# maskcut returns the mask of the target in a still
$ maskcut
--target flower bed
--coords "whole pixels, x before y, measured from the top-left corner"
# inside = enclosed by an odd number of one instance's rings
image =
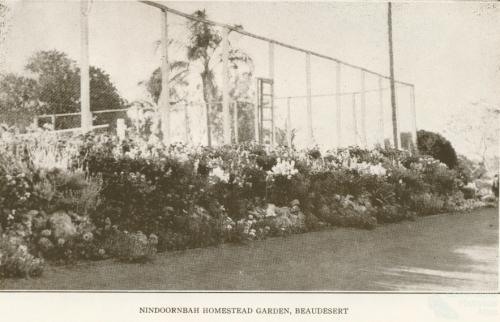
[[[61,140],[45,133],[1,142],[0,151],[0,276],[36,276],[41,272],[43,259],[58,262],[67,260],[114,258],[130,261],[146,261],[159,251],[211,246],[227,242],[242,242],[316,230],[331,226],[344,226],[372,229],[381,223],[393,222],[441,212],[470,209],[485,204],[476,199],[465,200],[464,193],[471,194],[457,172],[429,157],[413,156],[401,151],[376,149],[371,151],[355,148],[349,148],[323,153],[316,149],[301,151],[285,148],[271,148],[253,144],[212,148],[186,146],[178,143],[165,148],[158,140],[144,140],[137,136],[125,141],[106,135],[88,135]]]

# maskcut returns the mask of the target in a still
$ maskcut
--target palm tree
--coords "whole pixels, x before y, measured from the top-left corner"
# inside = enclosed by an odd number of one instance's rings
[[[189,85],[186,79],[189,73],[189,62],[181,61],[174,61],[169,63],[169,68],[170,72],[169,79],[169,96],[171,102],[178,103],[184,100],[186,95],[187,95],[184,89]],[[158,68],[154,70],[149,79],[145,81],[142,81],[138,84],[144,86],[151,97],[155,104],[157,104],[159,99],[162,88],[162,79],[161,68]]]
[[[186,46],[188,59],[192,64],[200,67],[200,75],[202,83],[207,127],[207,144],[211,147],[212,141],[211,126],[213,122],[212,119],[211,106],[220,101],[219,92],[215,80],[215,74],[214,69],[222,60],[222,56],[221,47],[223,39],[219,31],[212,25],[196,20],[189,20],[187,25],[189,34],[188,42]],[[252,66],[252,58],[239,49],[233,47],[230,42],[229,47],[229,62],[232,68],[237,69],[242,64],[248,64]],[[206,20],[207,15],[205,10],[196,10],[193,15],[195,18]],[[235,26],[235,28],[241,28],[241,26]],[[217,108],[213,113],[217,114]]]
[[[171,73],[169,82],[170,86],[170,97],[177,101],[185,99],[179,95],[180,89],[189,85],[186,79],[189,74],[195,72],[199,73],[202,82],[203,98],[205,109],[205,113],[207,133],[207,145],[212,146],[212,126],[217,124],[217,119],[218,109],[211,108],[220,100],[220,95],[215,78],[215,69],[222,61],[222,37],[219,31],[213,26],[198,20],[188,20],[186,26],[186,34],[180,34],[178,38],[188,39],[187,41],[178,39],[169,39],[168,46],[176,50],[181,50],[186,52],[187,61],[175,61],[169,64]],[[248,65],[252,71],[253,69],[252,59],[240,49],[233,47],[230,42],[229,47],[229,60],[230,66],[233,70],[237,70],[243,64]],[[161,71],[158,67],[148,81],[141,82],[146,88],[155,102],[158,101],[161,90]],[[196,10],[192,16],[202,20],[207,20],[207,15],[205,10]],[[156,45],[159,46],[161,42],[159,40]],[[241,28],[241,26],[234,26],[234,28]],[[215,129],[220,128],[216,125]]]
[[[189,62],[183,61],[174,61],[169,63],[169,68],[170,72],[169,77],[169,93],[170,103],[173,103],[173,110],[175,111],[181,102],[186,102],[186,98],[188,94],[187,90],[186,90],[189,84],[186,78],[189,73]],[[162,77],[161,68],[159,67],[154,70],[148,80],[140,82],[138,84],[144,86],[150,96],[152,101],[150,105],[154,105],[157,106],[160,96],[162,88]],[[189,117],[186,106],[184,106],[185,121],[186,141],[189,141],[190,136]]]

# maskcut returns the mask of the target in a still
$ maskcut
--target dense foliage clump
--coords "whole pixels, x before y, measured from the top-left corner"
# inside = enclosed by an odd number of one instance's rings
[[[432,132],[423,130],[419,130],[417,134],[417,141],[418,149],[421,154],[428,155],[442,162],[452,169],[456,167],[458,163],[457,155],[453,147],[449,141],[441,135],[437,133]]]
[[[471,196],[470,185],[459,172],[431,157],[414,155],[401,151],[386,149],[367,150],[355,147],[323,152],[316,148],[300,151],[284,147],[275,148],[254,144],[208,148],[174,144],[166,147],[157,139],[140,136],[130,132],[126,141],[103,133],[62,139],[44,131],[21,137],[5,135],[0,147],[0,272],[2,276],[36,276],[42,271],[44,260],[63,262],[85,259],[97,260],[111,257],[129,261],[149,261],[157,251],[213,246],[227,242],[243,242],[339,226],[373,229],[380,223],[394,222],[447,211],[460,210],[481,205],[476,190]]]

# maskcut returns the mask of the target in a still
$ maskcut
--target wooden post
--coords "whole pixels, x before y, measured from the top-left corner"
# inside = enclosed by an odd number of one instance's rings
[[[88,35],[89,29],[88,21],[89,9],[89,0],[80,0],[80,7],[81,11],[80,18],[80,26],[81,36],[80,40],[81,48],[80,71],[80,96],[81,128],[83,133],[90,131],[92,128],[92,115],[90,111],[90,88],[89,65],[89,39]]]
[[[259,84],[258,79],[256,79],[255,86],[255,90],[254,111],[254,138],[256,143],[260,143],[259,136],[259,131],[260,133],[259,124],[259,99],[260,95]]]
[[[274,146],[276,141],[275,119],[274,98],[274,79],[275,75],[274,64],[274,44],[273,42],[269,42],[268,52],[269,56],[269,77],[272,81],[271,88],[271,98],[270,96],[271,111],[272,115],[271,116],[272,120],[271,125],[271,145]]]
[[[365,82],[365,71],[361,69],[361,91],[360,96],[361,112],[362,140],[362,144],[366,149],[368,145],[367,141],[366,116],[366,103]]]
[[[354,92],[352,95],[352,105],[353,121],[354,139],[354,145],[357,146],[359,145],[358,140],[358,127],[357,120],[356,101],[356,95]]]
[[[311,148],[314,144],[313,132],[312,121],[312,101],[311,78],[311,72],[310,53],[306,53],[306,78],[307,112],[307,132],[308,144]]]
[[[378,84],[379,104],[379,131],[381,146],[384,147],[385,141],[384,117],[384,113],[383,92],[383,88],[382,77],[378,77]]]
[[[236,101],[234,102],[233,103],[233,116],[234,128],[235,144],[237,144],[239,143],[238,122],[238,105]]]
[[[120,118],[118,119],[117,120],[116,129],[117,135],[120,141],[121,141],[125,140],[126,136],[126,129],[125,120],[121,118]]]
[[[223,140],[225,145],[231,145],[231,133],[229,103],[229,46],[228,35],[229,31],[227,28],[223,28],[222,33],[222,64],[222,100],[223,122]]]
[[[52,130],[56,130],[56,117],[55,115],[51,115],[51,122]]]
[[[185,132],[185,143],[189,143],[190,141],[190,130],[188,105],[187,103],[184,103],[184,114]]]
[[[293,147],[292,146],[292,142],[291,123],[291,100],[289,96],[287,99],[287,116],[286,127],[287,143],[289,148]]]
[[[388,33],[389,51],[390,79],[391,101],[392,112],[393,134],[394,148],[400,149],[399,140],[398,122],[397,115],[397,108],[395,88],[394,69],[393,45],[392,26],[392,5],[390,1],[388,4]]]
[[[168,14],[166,10],[162,10],[162,31],[161,48],[162,52],[161,59],[162,62],[161,67],[161,72],[162,76],[161,81],[161,90],[159,102],[159,108],[161,123],[161,130],[163,137],[163,141],[165,145],[169,145],[171,136],[170,133],[170,104],[169,81],[170,68],[169,64],[168,51]]]
[[[342,140],[341,119],[341,64],[337,62],[336,67],[336,131],[337,137],[336,144],[337,148],[340,148],[342,145]]]
[[[418,145],[417,134],[418,128],[417,130],[416,112],[415,93],[415,89],[413,85],[410,88],[411,104],[413,127],[413,142],[416,153],[418,150]]]

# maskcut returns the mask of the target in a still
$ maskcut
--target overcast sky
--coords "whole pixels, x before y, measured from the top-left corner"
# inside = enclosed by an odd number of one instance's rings
[[[416,85],[417,119],[418,127],[446,133],[461,152],[469,152],[473,147],[465,145],[461,131],[455,131],[447,125],[455,113],[471,113],[471,119],[483,108],[471,104],[480,101],[482,105],[500,109],[500,6],[491,3],[471,2],[438,2],[394,3],[393,10],[396,78]],[[388,73],[386,3],[337,3],[333,2],[305,3],[271,2],[166,2],[173,8],[189,13],[205,7],[211,19],[225,23],[240,24],[248,31],[335,57],[386,74]],[[147,78],[153,69],[159,65],[159,57],[154,45],[160,36],[160,15],[157,9],[135,2],[110,2],[94,1],[90,15],[90,62],[108,72],[122,95],[131,100],[139,98],[143,92],[137,83]],[[28,57],[39,49],[57,49],[65,52],[77,61],[79,57],[79,3],[64,1],[48,2],[10,2],[10,27],[4,48],[3,71],[21,71]],[[277,96],[304,95],[304,56],[277,48],[276,53],[276,78],[282,80]],[[313,59],[313,94],[334,92],[334,64]],[[257,76],[267,76],[267,46],[233,35],[232,42],[250,52],[255,58]],[[344,90],[360,87],[355,75],[346,71]],[[171,18],[173,33],[177,38],[176,26],[180,29],[184,23],[182,19]],[[367,89],[376,86],[376,79],[367,78]],[[400,97],[402,108],[409,97],[402,92]]]

